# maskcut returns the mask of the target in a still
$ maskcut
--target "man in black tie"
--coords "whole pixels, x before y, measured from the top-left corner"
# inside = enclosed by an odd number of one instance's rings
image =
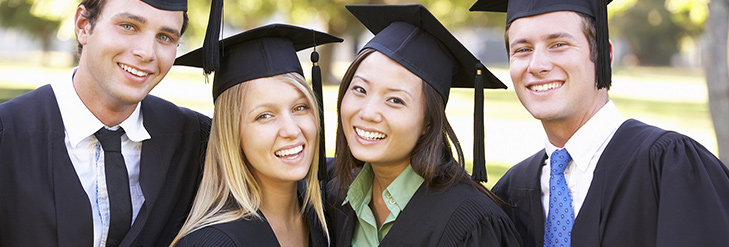
[[[689,137],[642,123],[634,118],[625,121],[607,94],[611,84],[612,45],[608,39],[607,8],[608,0],[478,0],[470,10],[508,12],[505,38],[513,87],[520,101],[533,117],[541,121],[546,134],[545,148],[511,168],[493,188],[494,192],[515,207],[504,209],[520,233],[523,246],[726,246],[729,241],[729,170],[709,151]]]
[[[180,39],[187,26],[187,0],[83,0],[76,10],[74,22],[80,53],[79,65],[67,76],[0,105],[0,188],[0,246],[167,246],[181,226],[188,213],[197,188],[210,124],[208,117],[147,94],[165,77],[173,64]]]

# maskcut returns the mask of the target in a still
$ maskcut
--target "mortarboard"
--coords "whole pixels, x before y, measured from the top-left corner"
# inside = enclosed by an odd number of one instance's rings
[[[596,63],[596,81],[598,89],[605,88],[609,89],[611,84],[611,69],[607,15],[607,5],[613,0],[477,0],[470,9],[472,11],[482,11],[503,12],[507,12],[507,25],[519,18],[543,14],[558,11],[572,11],[582,13],[590,16],[595,19],[596,36],[596,43],[598,54]]]
[[[506,86],[478,61],[476,57],[460,42],[423,6],[419,4],[412,5],[346,5],[347,9],[368,29],[375,35],[363,48],[372,48],[382,53],[400,64],[421,78],[436,90],[447,104],[450,87],[475,88],[474,133],[474,154],[472,178],[477,181],[487,181],[487,175],[485,169],[483,123],[483,88],[506,88]]]
[[[313,47],[312,58],[313,65],[312,74],[312,82],[319,106],[322,105],[322,88],[321,76],[318,64],[318,54],[314,46],[336,42],[342,42],[342,39],[325,33],[306,28],[283,24],[271,24],[243,32],[219,41],[219,47],[221,47],[219,66],[215,71],[213,82],[213,101],[223,92],[233,86],[249,80],[277,75],[292,72],[297,72],[303,76],[304,74],[296,52],[305,49]],[[173,64],[204,68],[206,52],[204,47],[199,48],[177,58]],[[326,164],[325,157],[324,131],[321,131],[319,157],[319,179],[323,182],[327,180],[326,167],[321,165]],[[320,123],[323,129],[323,105],[320,112]]]
[[[175,11],[187,11],[187,0],[140,0],[158,9],[164,10]]]

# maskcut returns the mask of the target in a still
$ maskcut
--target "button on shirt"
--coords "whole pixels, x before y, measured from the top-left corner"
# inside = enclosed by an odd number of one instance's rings
[[[93,225],[94,246],[105,246],[109,225],[110,216],[109,209],[109,199],[106,187],[104,159],[104,152],[94,133],[102,127],[112,130],[123,128],[126,133],[121,137],[122,145],[122,152],[129,176],[130,191],[132,206],[132,224],[144,202],[144,198],[139,181],[140,162],[142,141],[151,138],[144,126],[139,103],[132,114],[124,121],[118,125],[110,127],[106,126],[91,113],[85,106],[74,90],[72,80],[62,80],[51,84],[58,104],[65,129],[65,144],[74,168],[85,191],[88,196],[92,211]]]
[[[374,174],[370,163],[365,163],[361,171],[350,186],[345,200],[343,205],[349,203],[357,215],[358,221],[355,225],[352,241],[352,247],[367,246],[378,246],[393,225],[398,216],[421,185],[424,179],[415,172],[409,164],[394,181],[383,191],[382,196],[386,205],[390,213],[386,218],[382,226],[378,228],[373,212],[370,208],[369,204],[372,198],[372,186]]]
[[[581,127],[575,133],[567,142],[565,146],[573,160],[568,165],[565,171],[565,177],[573,202],[573,208],[575,217],[577,217],[591,184],[596,165],[607,145],[624,120],[612,101],[608,101],[590,120]],[[543,166],[540,180],[542,192],[542,203],[546,218],[549,208],[549,186],[550,170],[549,161],[551,157],[548,157]],[[553,152],[559,148],[553,145],[546,138],[545,143],[545,150],[548,156]]]

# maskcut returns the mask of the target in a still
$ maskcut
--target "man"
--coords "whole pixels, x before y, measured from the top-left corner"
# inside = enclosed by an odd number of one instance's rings
[[[76,10],[74,24],[80,51],[79,65],[70,75],[0,105],[0,197],[0,246],[167,246],[183,223],[194,197],[199,179],[204,150],[210,127],[210,118],[147,94],[163,79],[173,64],[179,40],[187,25],[186,0],[169,1],[153,0],[84,0]]]
[[[511,168],[492,189],[495,193],[514,206],[505,210],[515,224],[525,246],[721,246],[729,244],[729,171],[715,156],[689,137],[632,120],[624,120],[608,96],[612,47],[608,39],[606,2],[601,0],[489,0],[477,1],[471,10],[507,11],[506,43],[509,56],[511,77],[519,100],[534,117],[540,120],[546,133],[545,148]]]

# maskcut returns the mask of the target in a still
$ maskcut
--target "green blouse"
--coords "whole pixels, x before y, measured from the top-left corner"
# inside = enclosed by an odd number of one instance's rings
[[[365,246],[378,246],[392,226],[399,215],[424,181],[424,179],[415,172],[409,164],[398,177],[383,191],[382,196],[390,212],[381,227],[377,229],[377,224],[373,213],[369,205],[372,198],[372,186],[374,174],[370,163],[365,163],[361,171],[355,179],[348,190],[346,199],[344,200],[343,205],[349,203],[357,215],[358,221],[355,227],[352,242],[352,247]]]

